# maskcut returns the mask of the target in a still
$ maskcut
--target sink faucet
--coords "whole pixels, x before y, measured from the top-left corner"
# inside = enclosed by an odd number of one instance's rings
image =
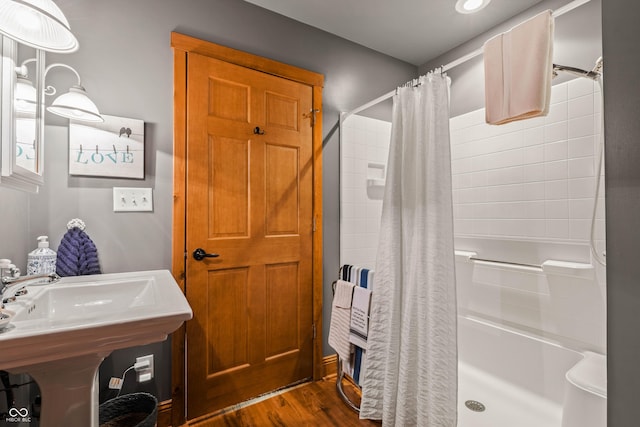
[[[26,286],[42,282],[45,278],[47,283],[54,283],[60,280],[61,277],[55,273],[45,274],[19,277],[12,274],[9,276],[2,277],[0,280],[0,293],[1,295],[0,308],[4,308],[4,304],[13,300],[20,291],[24,290]]]

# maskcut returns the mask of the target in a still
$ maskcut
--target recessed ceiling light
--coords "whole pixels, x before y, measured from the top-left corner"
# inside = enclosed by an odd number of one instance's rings
[[[491,0],[457,0],[455,7],[457,12],[464,14],[468,14],[477,12],[485,7],[489,4]]]

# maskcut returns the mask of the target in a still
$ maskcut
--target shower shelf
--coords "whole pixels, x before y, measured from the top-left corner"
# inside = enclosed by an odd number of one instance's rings
[[[550,275],[558,275],[582,278],[592,278],[594,274],[594,265],[587,263],[553,260],[547,260],[540,264],[529,264],[517,262],[504,261],[480,258],[476,252],[455,250],[455,256],[457,261],[514,270],[532,272],[541,272]]]
[[[367,179],[367,186],[370,187],[384,187],[385,185],[385,180],[383,179]]]

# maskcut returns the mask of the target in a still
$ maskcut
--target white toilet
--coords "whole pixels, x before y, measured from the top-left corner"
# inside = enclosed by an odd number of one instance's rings
[[[591,352],[584,352],[584,358],[570,369],[566,375],[564,403],[563,408],[562,427],[607,427],[607,379],[606,356]]]

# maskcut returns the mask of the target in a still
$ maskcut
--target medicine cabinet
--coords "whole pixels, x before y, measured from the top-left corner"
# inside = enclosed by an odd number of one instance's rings
[[[24,46],[9,38],[1,36],[0,55],[2,59],[0,70],[0,185],[35,193],[44,182],[43,174],[44,154],[43,150],[44,116],[43,89],[42,91],[45,58],[44,51]]]

